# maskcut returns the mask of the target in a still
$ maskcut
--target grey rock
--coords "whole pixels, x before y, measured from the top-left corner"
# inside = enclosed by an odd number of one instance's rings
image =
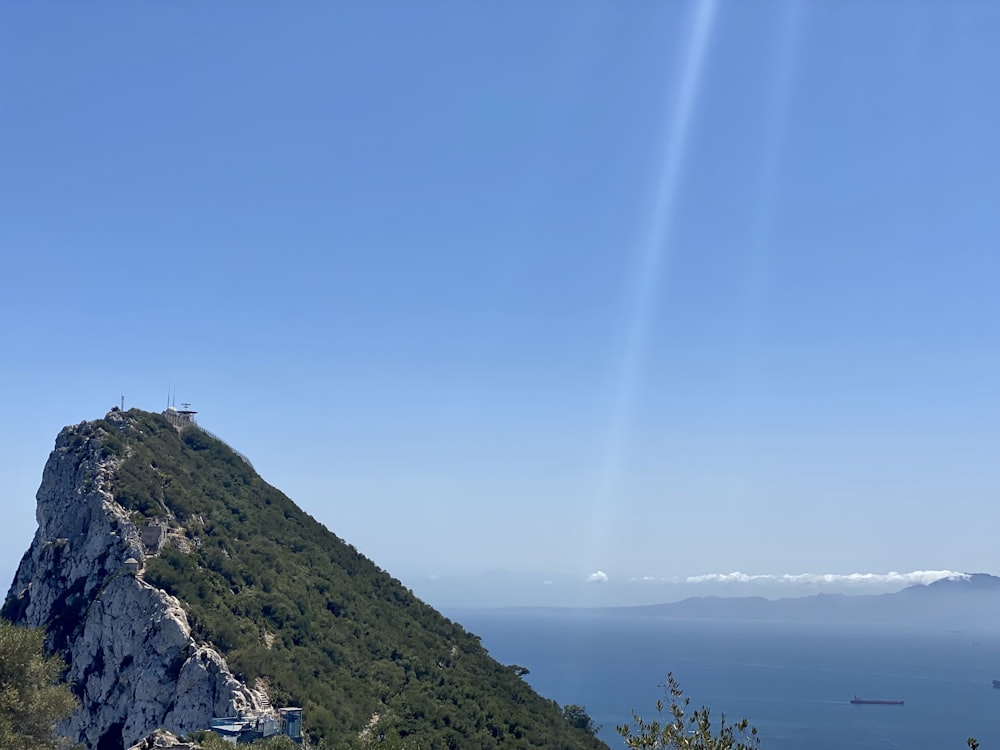
[[[200,745],[184,742],[178,739],[173,733],[163,730],[156,730],[147,737],[130,747],[128,750],[158,750],[161,748],[171,748],[174,750],[200,750]]]
[[[132,557],[142,563],[147,555],[142,532],[113,496],[114,478],[122,460],[103,448],[112,435],[104,429],[85,424],[63,429],[45,467],[37,499],[38,528],[7,596],[7,614],[20,624],[47,629],[47,648],[62,655],[69,666],[67,677],[82,705],[61,729],[68,737],[89,747],[129,747],[160,727],[180,735],[208,727],[211,717],[258,711],[266,697],[242,683],[230,672],[222,655],[207,643],[196,642],[180,601],[125,570],[123,562]],[[118,430],[132,429],[127,416],[114,410],[105,417]]]

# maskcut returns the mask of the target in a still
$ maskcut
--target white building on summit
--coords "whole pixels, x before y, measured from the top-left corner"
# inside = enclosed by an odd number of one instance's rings
[[[172,406],[168,406],[162,415],[174,426],[179,429],[189,426],[197,426],[193,416],[198,413],[190,408],[191,404],[187,403],[182,403],[182,408],[179,410]]]

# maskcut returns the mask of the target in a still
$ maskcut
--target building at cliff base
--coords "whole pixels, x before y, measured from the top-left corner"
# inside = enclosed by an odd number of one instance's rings
[[[212,719],[210,729],[230,744],[248,744],[257,740],[277,735],[287,736],[297,744],[302,744],[302,709],[297,707],[286,707],[278,710],[277,715],[272,712],[253,716],[221,717]]]

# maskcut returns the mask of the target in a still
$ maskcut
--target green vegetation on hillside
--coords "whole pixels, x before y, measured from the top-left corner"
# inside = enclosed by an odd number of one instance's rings
[[[575,712],[566,717],[558,705],[537,695],[520,677],[523,668],[503,666],[490,658],[477,637],[445,618],[266,483],[233,450],[194,427],[180,433],[159,415],[133,410],[127,413],[131,425],[123,430],[104,420],[77,428],[101,437],[104,453],[123,458],[113,493],[140,527],[151,521],[165,521],[176,530],[158,557],[146,559],[144,579],[183,600],[197,638],[210,642],[224,653],[232,669],[251,685],[260,677],[268,683],[274,705],[302,705],[307,732],[326,749],[383,746],[442,748],[605,748]]]
[[[62,661],[57,657],[46,657],[44,653],[44,631],[16,626],[0,618],[0,750],[46,750],[64,746],[66,741],[55,735],[56,725],[71,714],[76,703],[69,689],[58,681],[64,668]]]
[[[276,735],[268,738],[260,739],[241,746],[247,750],[298,750],[299,746],[286,736]],[[202,750],[232,750],[233,745],[222,738],[217,734],[211,731],[196,732],[189,740],[196,741]]]

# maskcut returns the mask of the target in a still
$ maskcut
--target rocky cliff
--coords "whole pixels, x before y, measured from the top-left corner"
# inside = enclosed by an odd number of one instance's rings
[[[67,659],[69,679],[82,704],[64,731],[93,750],[122,750],[161,727],[181,735],[207,726],[211,717],[266,710],[270,704],[301,707],[303,731],[313,745],[332,750],[352,750],[385,741],[422,747],[594,749],[605,747],[598,739],[568,722],[558,704],[537,695],[523,679],[523,669],[495,662],[477,637],[440,614],[267,483],[240,454],[196,426],[139,410],[113,411],[103,419],[63,429],[47,462],[37,500],[38,531],[20,566],[2,613],[16,622],[46,628],[49,647]],[[414,534],[412,549],[432,541]]]
[[[115,410],[99,423],[87,423],[63,429],[47,462],[37,497],[38,530],[19,567],[3,612],[16,623],[47,628],[50,647],[61,654],[69,666],[68,678],[82,705],[63,730],[71,738],[97,750],[117,750],[136,742],[160,726],[179,734],[206,727],[211,716],[224,716],[259,707],[262,696],[236,679],[217,650],[193,638],[187,615],[177,599],[142,580],[141,568],[149,550],[143,542],[144,524],[114,498],[114,479],[122,462],[124,445],[117,432],[129,429],[128,417]],[[125,569],[130,558],[139,564],[138,574]]]

